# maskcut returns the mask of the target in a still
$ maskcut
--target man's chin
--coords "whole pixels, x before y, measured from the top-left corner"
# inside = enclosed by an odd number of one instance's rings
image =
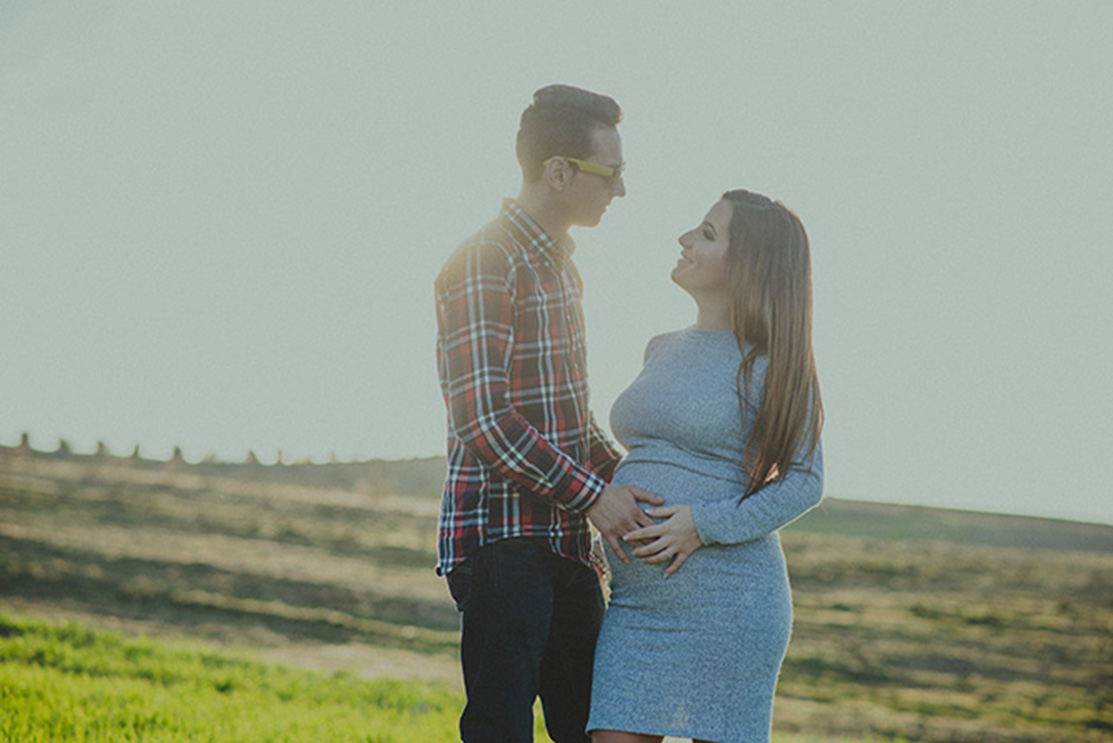
[[[574,223],[578,226],[587,227],[592,227],[596,226],[601,222],[605,210],[593,216],[584,218]]]

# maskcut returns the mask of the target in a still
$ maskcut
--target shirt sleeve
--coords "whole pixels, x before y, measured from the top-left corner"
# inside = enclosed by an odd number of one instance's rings
[[[555,447],[509,403],[509,374],[514,338],[514,266],[505,251],[497,245],[483,242],[468,246],[449,261],[437,282],[439,345],[439,374],[449,413],[449,426],[470,453],[499,475],[519,485],[522,490],[558,508],[580,513],[591,507],[605,486],[605,479]]]
[[[739,504],[737,496],[721,500],[692,505],[692,516],[701,541],[704,545],[721,544],[737,544],[763,537],[787,525],[821,502],[823,491],[823,463],[821,441],[816,447],[814,456],[808,461],[791,467],[787,473]]]
[[[616,446],[602,429],[598,425],[593,414],[591,414],[589,431],[590,441],[590,462],[593,470],[607,482],[611,482],[615,470],[622,457]]]

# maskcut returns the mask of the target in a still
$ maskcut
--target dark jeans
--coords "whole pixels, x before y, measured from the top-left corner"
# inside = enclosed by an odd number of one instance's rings
[[[605,605],[594,569],[555,555],[541,539],[517,538],[494,542],[478,550],[448,575],[449,590],[463,615],[461,653],[467,700],[459,725],[463,743],[525,743],[533,741],[533,703],[540,695],[549,736],[557,743],[588,743],[589,737],[585,732],[589,711],[594,648]]]

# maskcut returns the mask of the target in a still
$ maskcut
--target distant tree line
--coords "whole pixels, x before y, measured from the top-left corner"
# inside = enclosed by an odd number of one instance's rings
[[[199,474],[248,479],[261,479],[319,487],[421,495],[438,494],[444,481],[445,461],[442,456],[401,460],[368,459],[341,462],[333,455],[328,462],[318,463],[310,459],[287,463],[279,450],[274,464],[263,464],[253,450],[248,452],[244,462],[224,462],[210,454],[198,462],[190,462],[185,459],[181,447],[175,446],[171,457],[166,460],[143,457],[139,444],[126,456],[115,455],[103,441],[98,442],[93,453],[77,453],[66,439],[60,439],[54,451],[38,450],[32,447],[29,433],[23,433],[17,446],[0,445],[0,466],[22,460],[53,461],[69,461],[157,470],[163,469],[186,470]]]

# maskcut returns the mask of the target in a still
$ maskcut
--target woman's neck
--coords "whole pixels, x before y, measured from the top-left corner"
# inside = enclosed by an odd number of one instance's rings
[[[715,301],[704,299],[706,300],[697,300],[698,311],[695,326],[700,329],[715,330],[728,330],[732,329],[729,306],[726,301]]]

